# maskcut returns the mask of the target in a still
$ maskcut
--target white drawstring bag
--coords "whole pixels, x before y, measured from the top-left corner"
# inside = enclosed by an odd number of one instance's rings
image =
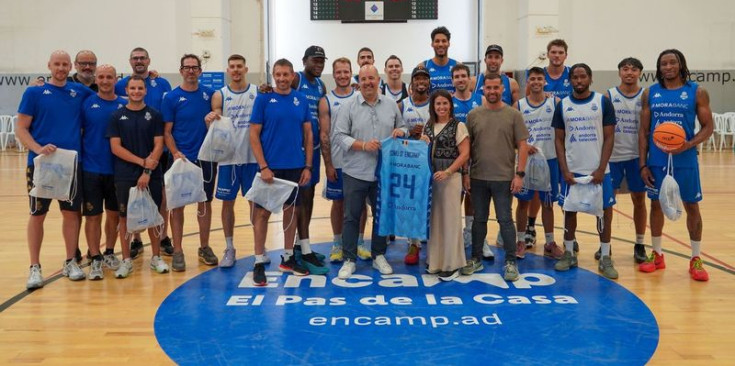
[[[75,196],[78,182],[75,178],[77,169],[77,152],[72,150],[59,149],[52,153],[47,155],[38,155],[33,160],[34,164],[33,185],[34,185],[29,194],[34,197],[69,201],[71,197]]]
[[[579,212],[591,214],[598,217],[602,217],[604,212],[603,209],[603,188],[601,184],[592,184],[592,176],[588,175],[574,178],[577,183],[567,187],[568,192],[564,200],[563,210],[569,212]]]
[[[206,201],[207,197],[203,187],[203,174],[201,168],[195,164],[185,159],[176,159],[164,176],[165,191],[168,209],[170,210],[194,203]]]
[[[231,160],[234,156],[237,145],[235,141],[235,133],[236,131],[231,118],[222,116],[219,120],[214,120],[210,125],[207,133],[198,154],[198,161],[220,162]]]
[[[295,188],[297,190],[296,194],[298,194],[298,184],[293,182],[277,178],[273,178],[273,183],[269,184],[262,180],[260,173],[257,173],[254,179],[251,187],[246,194],[244,198],[261,206],[271,213],[281,213],[284,204]]]
[[[678,184],[675,180],[673,174],[673,158],[672,154],[669,154],[667,169],[667,173],[662,182],[659,191],[659,202],[665,216],[672,221],[677,221],[682,216],[683,210],[683,205],[680,193],[680,189]]]
[[[157,227],[163,225],[164,219],[160,214],[157,206],[151,196],[150,192],[147,188],[142,190],[132,186],[129,191],[129,197],[127,207],[127,232],[132,234],[141,232],[151,227]]]
[[[523,182],[523,188],[527,190],[532,190],[542,192],[547,192],[551,191],[551,186],[549,166],[543,153],[540,150],[535,153],[528,156],[527,163],[525,169],[525,176]]]

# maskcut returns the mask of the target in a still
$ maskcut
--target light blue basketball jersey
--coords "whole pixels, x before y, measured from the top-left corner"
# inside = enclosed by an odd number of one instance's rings
[[[431,207],[431,192],[432,176],[429,152],[429,146],[424,141],[416,140],[387,138],[381,142],[381,147],[376,175],[379,181],[376,208],[376,221],[379,235],[383,236],[393,234],[399,236],[422,239],[428,239]]]

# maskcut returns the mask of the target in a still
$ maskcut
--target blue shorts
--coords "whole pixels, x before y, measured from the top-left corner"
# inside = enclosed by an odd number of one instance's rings
[[[555,157],[554,159],[548,159],[547,163],[549,167],[551,188],[551,192],[538,191],[540,200],[544,203],[551,203],[558,198],[559,188],[559,170],[558,161]],[[533,190],[524,190],[519,193],[514,195],[519,200],[527,202],[532,200],[534,195],[537,191]]]
[[[312,165],[311,176],[311,180],[307,186],[308,187],[313,187],[317,185],[320,181],[320,167],[321,159],[320,148],[314,148],[313,153]]]
[[[336,169],[337,178],[334,182],[327,180],[326,184],[325,193],[325,198],[328,200],[335,200],[339,201],[344,199],[343,188],[343,180],[342,169]]]
[[[220,200],[227,201],[232,201],[236,199],[239,190],[243,197],[251,187],[255,176],[259,169],[258,164],[254,163],[249,164],[235,165],[220,165],[218,172],[219,177],[217,184],[215,197]]]
[[[628,191],[637,193],[646,191],[646,187],[640,175],[639,166],[639,158],[633,158],[635,159],[618,162],[610,162],[609,164],[613,187],[616,190],[620,189],[623,179],[626,180]]]
[[[681,198],[684,203],[696,203],[702,200],[701,186],[698,166],[691,168],[675,168],[673,173],[675,181],[678,183],[680,191]],[[658,200],[659,189],[666,174],[666,167],[651,167],[649,168],[653,176],[655,189],[647,187],[648,197],[652,200]]]
[[[612,183],[611,174],[607,172],[604,176],[602,184],[603,190],[603,209],[614,206],[616,202],[613,188]],[[563,207],[565,197],[568,191],[567,185],[565,181],[562,181],[561,186],[561,193],[559,196],[559,205]],[[573,173],[575,177],[580,177],[585,175]]]

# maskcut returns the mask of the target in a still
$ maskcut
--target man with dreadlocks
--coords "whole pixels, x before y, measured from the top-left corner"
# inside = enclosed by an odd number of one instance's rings
[[[660,53],[656,66],[656,83],[642,93],[639,140],[640,166],[641,177],[648,188],[648,195],[651,200],[650,221],[653,251],[646,262],[640,264],[639,268],[643,273],[665,268],[661,237],[664,224],[664,218],[658,195],[663,179],[667,173],[668,155],[673,154],[674,178],[679,185],[681,196],[687,216],[687,228],[689,233],[692,252],[689,269],[690,276],[696,281],[707,281],[709,278],[700,256],[702,229],[702,221],[698,203],[702,198],[697,157],[697,145],[707,140],[713,132],[713,124],[708,92],[696,83],[689,80],[690,76],[684,55],[677,49],[667,49]],[[663,151],[651,142],[654,129],[662,122],[672,122],[682,126],[686,133],[686,142],[679,148],[668,151]],[[695,118],[698,118],[702,128],[695,134]]]

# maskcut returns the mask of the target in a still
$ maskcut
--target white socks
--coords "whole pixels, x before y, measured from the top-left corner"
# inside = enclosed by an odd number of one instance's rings
[[[691,243],[692,253],[692,258],[695,257],[697,257],[701,255],[701,241],[697,241],[691,240],[690,243]]]
[[[234,249],[233,241],[233,237],[225,237],[226,244],[226,248],[229,249]]]
[[[568,251],[573,253],[574,249],[574,240],[564,240],[564,243],[565,251]]]
[[[549,243],[554,242],[554,234],[553,232],[551,233],[545,233],[545,239],[546,243]]]
[[[261,263],[265,263],[265,255],[257,255],[256,253],[255,258],[255,264]]]
[[[522,232],[517,232],[517,241],[520,242],[524,242],[525,240],[525,233],[524,231]]]
[[[610,250],[611,246],[610,242],[604,243],[606,242],[600,242],[601,258],[605,256],[610,256]]]
[[[662,254],[662,237],[658,236],[659,237],[654,237],[652,236],[651,238],[652,242],[653,250],[660,254]]]
[[[643,244],[644,242],[645,235],[642,235],[636,234],[636,239],[635,243],[638,244]]]
[[[312,251],[310,247],[310,239],[300,239],[299,241],[298,239],[297,245],[299,245],[303,254],[308,254],[312,253]]]

